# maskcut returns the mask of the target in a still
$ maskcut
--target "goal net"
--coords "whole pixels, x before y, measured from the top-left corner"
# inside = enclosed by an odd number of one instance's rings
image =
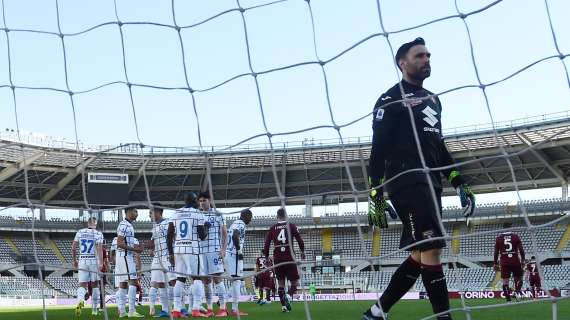
[[[466,153],[487,147],[497,150],[495,155],[475,156],[456,165],[460,168],[480,164],[484,174],[489,162],[502,162],[507,176],[495,184],[516,191],[520,214],[510,230],[526,234],[528,256],[542,257],[544,231],[568,223],[566,215],[538,223],[530,217],[518,181],[549,172],[567,186],[567,171],[549,164],[539,148],[568,136],[569,127],[547,130],[537,139],[523,135],[507,139],[501,132],[505,120],[520,119],[525,115],[552,112],[544,104],[566,109],[570,90],[568,40],[563,13],[570,9],[561,1],[535,1],[524,8],[514,1],[428,3],[419,1],[364,1],[357,3],[318,1],[268,1],[164,2],[119,0],[78,3],[71,1],[36,2],[2,0],[2,35],[0,41],[0,98],[6,131],[2,132],[0,188],[14,190],[17,201],[5,202],[2,211],[28,209],[32,258],[0,270],[6,271],[25,266],[48,266],[43,256],[51,241],[40,236],[47,229],[37,226],[46,210],[81,209],[87,217],[113,217],[122,216],[126,203],[101,208],[89,195],[90,173],[109,174],[99,179],[117,180],[117,184],[97,193],[111,197],[127,189],[129,203],[145,209],[164,208],[170,216],[188,192],[210,191],[212,203],[232,222],[243,208],[273,216],[277,207],[303,206],[309,219],[336,219],[351,226],[346,254],[333,259],[357,261],[371,274],[365,278],[347,275],[342,284],[362,287],[379,297],[387,282],[377,278],[388,278],[394,270],[382,268],[383,262],[404,259],[407,250],[378,243],[383,233],[368,226],[366,200],[370,191],[366,171],[370,151],[372,107],[379,95],[402,79],[394,58],[398,45],[422,35],[433,55],[433,76],[425,83],[443,103],[445,126],[463,127],[464,133],[482,132],[475,124],[487,122],[485,146],[454,144]],[[460,292],[461,305],[451,311],[471,319],[473,310],[504,307],[508,304],[472,305],[462,292],[469,291],[468,278],[476,275],[459,268],[470,263],[458,248],[498,235],[497,227],[467,226],[463,234],[453,225],[466,223],[459,214],[452,223],[439,221],[447,245],[444,255],[449,286]],[[315,277],[311,272],[322,249],[314,248],[313,256],[293,261],[301,276],[300,286],[306,289]],[[547,162],[521,179],[522,159],[530,154]],[[558,317],[557,304],[562,298],[546,292],[546,297],[520,303],[550,303],[554,320]],[[300,294],[306,320],[318,318],[307,296]],[[38,268],[42,300],[52,292],[42,268]],[[328,187],[315,183],[315,164],[326,163],[318,175],[329,175]],[[303,180],[290,182],[287,173],[289,164],[305,175]],[[310,235],[308,243],[320,243],[321,234],[300,228]],[[49,266],[64,271],[77,270],[68,262]],[[422,159],[422,170],[426,175],[446,168],[429,168]],[[28,133],[30,131],[66,137],[67,141]],[[400,231],[399,221],[389,220],[390,227]],[[113,318],[115,313],[104,308],[104,319]],[[44,302],[43,319],[52,318]],[[239,279],[248,280],[255,274],[252,270]],[[59,249],[70,248],[70,244],[54,243]],[[229,287],[235,278],[223,276]],[[260,246],[246,253],[259,255]],[[150,274],[150,265],[143,265],[143,273]],[[98,271],[112,278],[116,273]],[[538,263],[541,279],[546,275]],[[8,179],[20,171],[19,179]],[[354,213],[335,216],[338,211]],[[314,213],[325,210],[320,218]]]

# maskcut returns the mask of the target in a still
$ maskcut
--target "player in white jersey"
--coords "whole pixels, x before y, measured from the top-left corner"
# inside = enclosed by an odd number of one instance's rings
[[[160,204],[155,203],[149,214],[153,222],[151,249],[153,257],[151,268],[151,287],[149,291],[150,316],[155,316],[155,306],[158,295],[162,307],[161,312],[156,316],[169,318],[170,310],[169,296],[166,284],[168,283],[170,287],[174,287],[176,283],[176,275],[172,272],[175,268],[170,264],[167,243],[168,228],[169,222],[163,216],[163,210]]]
[[[142,270],[142,264],[141,253],[134,252],[135,265],[137,274],[137,279],[135,280],[136,292],[136,298],[135,300],[137,305],[140,306],[142,305],[143,291],[142,284],[141,286]],[[139,247],[140,243],[138,239],[134,237],[133,242],[133,243],[135,247]],[[142,247],[143,249],[144,251],[144,247]]]
[[[238,305],[239,303],[241,284],[242,280],[238,278],[243,276],[243,250],[245,242],[246,225],[250,223],[252,219],[252,212],[248,209],[243,209],[240,214],[240,218],[234,221],[229,228],[227,232],[228,234],[227,251],[226,258],[224,259],[226,271],[231,277],[236,278],[232,282],[232,310],[229,315],[236,316],[245,316],[249,314],[239,311]]]
[[[200,241],[206,239],[209,223],[205,221],[203,213],[196,209],[196,202],[197,198],[194,193],[190,193],[185,200],[185,207],[178,209],[170,220],[169,225],[167,243],[170,261],[175,267],[177,279],[174,289],[174,307],[172,313],[173,318],[179,318],[185,316],[184,299],[183,294],[187,275],[193,279],[192,294],[193,298],[192,305],[192,317],[206,317],[200,311],[200,306],[204,289],[200,276],[204,276],[204,267],[203,258],[201,252]]]
[[[117,237],[115,236],[112,240],[110,247],[110,261],[112,265],[113,270],[116,270],[117,250]],[[120,280],[118,276],[114,276],[114,287],[117,288],[116,297],[120,296],[119,295],[119,291],[118,289]]]
[[[88,227],[79,230],[76,234],[72,244],[72,249],[73,267],[78,269],[78,277],[79,287],[77,290],[77,298],[78,302],[76,308],[76,315],[80,316],[89,283],[92,288],[92,315],[98,315],[98,308],[100,295],[99,288],[99,282],[100,278],[98,272],[103,270],[104,263],[103,258],[103,252],[102,247],[104,238],[102,233],[96,229],[97,225],[97,220],[94,216],[88,219]],[[79,261],[77,253],[79,248]]]
[[[204,213],[205,219],[210,223],[207,239],[201,242],[201,247],[204,258],[204,269],[207,276],[203,278],[207,307],[206,316],[213,316],[213,297],[214,287],[219,300],[219,311],[214,315],[217,317],[224,317],[228,316],[225,299],[226,293],[226,289],[221,277],[224,272],[224,265],[223,260],[226,254],[227,240],[227,229],[224,217],[220,212],[211,207],[210,196],[210,192],[203,192],[198,195],[198,199],[200,210]]]
[[[128,299],[129,307],[128,318],[143,318],[144,316],[136,312],[136,279],[138,279],[135,253],[141,254],[142,248],[136,244],[134,229],[132,223],[137,219],[138,215],[136,208],[130,207],[125,210],[125,219],[119,223],[117,230],[117,246],[116,255],[115,278],[119,285],[119,294],[117,298],[117,302],[119,311],[119,317],[126,317],[126,310],[125,306],[127,298],[127,288],[128,290]]]
[[[109,251],[110,262],[112,265],[112,267],[115,274],[116,267],[117,255],[117,237],[115,236],[112,240]],[[116,288],[116,292],[115,295],[117,304],[119,307],[120,303],[119,302],[121,298],[121,290],[119,287],[120,280],[119,276],[115,275],[114,278],[114,288]]]

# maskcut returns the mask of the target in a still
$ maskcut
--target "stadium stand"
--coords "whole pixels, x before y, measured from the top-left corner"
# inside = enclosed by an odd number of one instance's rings
[[[303,274],[303,286],[313,282],[321,291],[358,290],[371,292],[381,290],[388,284],[395,265],[408,255],[398,249],[401,225],[396,221],[390,221],[389,229],[382,229],[377,236],[380,258],[372,269],[362,257],[371,255],[373,248],[373,232],[366,226],[362,227],[364,242],[360,241],[353,212],[339,215],[331,215],[318,218],[309,218],[296,214],[291,215],[290,220],[298,225],[305,242],[307,257],[310,262]],[[521,228],[517,232],[522,238],[528,256],[532,255],[531,232],[520,217],[522,213],[521,206],[515,206],[504,203],[493,203],[481,206],[481,210],[468,226],[456,219],[461,212],[458,208],[445,208],[443,215],[447,232],[462,236],[458,241],[458,255],[465,260],[455,260],[449,240],[443,256],[448,261],[460,261],[458,269],[445,269],[450,289],[481,290],[490,288],[495,277],[491,264],[494,240],[504,222],[511,222],[514,228]],[[567,220],[534,229],[538,250],[545,260],[543,284],[545,288],[564,288],[570,285],[570,247],[560,243],[568,240],[563,237],[568,227]],[[78,220],[57,220],[33,221],[38,229],[35,240],[38,257],[48,272],[63,263],[49,243],[54,243],[66,262],[71,262],[71,245],[74,232],[84,226]],[[13,266],[23,259],[33,259],[33,243],[26,229],[32,218],[18,219],[2,217],[0,221],[0,230],[8,230],[0,241],[0,266]],[[567,213],[570,206],[570,202],[559,199],[548,199],[539,201],[526,201],[522,203],[534,224],[544,224]],[[266,229],[276,221],[273,216],[255,216],[247,235],[245,250],[245,264],[247,270],[252,271],[255,260],[263,246]],[[37,295],[43,283],[35,276],[26,276],[21,267],[15,276],[2,276],[0,282],[0,294],[4,296],[16,296]],[[74,296],[77,286],[76,275],[54,273],[46,277],[45,296]],[[341,257],[340,266],[347,267],[365,266],[351,271],[336,268],[334,272],[323,272],[315,258],[323,255],[337,255]],[[142,242],[150,239],[150,222],[135,222],[138,237]],[[108,221],[100,225],[109,245],[116,230],[116,222]],[[142,256],[143,268],[149,269],[151,257],[146,251]],[[142,279],[144,285],[148,288],[150,278],[148,272]],[[422,282],[418,281],[413,289],[420,291],[424,290]],[[248,281],[243,291],[252,293],[251,281]],[[365,212],[357,212],[361,221],[365,218]],[[488,230],[489,234],[472,234]],[[112,293],[112,286],[107,286],[107,292]],[[227,222],[231,223],[235,218],[230,217]],[[14,288],[15,283],[22,286]]]
[[[62,262],[57,258],[54,252],[49,249],[45,247],[44,243],[36,239],[35,244],[37,255],[40,262],[45,262],[51,264],[57,264]],[[34,256],[34,241],[27,239],[18,238],[13,240],[18,248],[22,255],[30,257]]]
[[[45,279],[53,288],[67,295],[72,297],[76,295],[77,290],[78,286],[78,281],[76,277],[62,277],[64,276],[57,277],[53,277],[49,276]]]
[[[15,264],[16,262],[14,258],[16,254],[13,251],[4,238],[0,238],[0,264]]]
[[[31,277],[8,277],[0,276],[0,295],[11,297],[23,298],[28,297],[38,298],[39,297],[52,298],[62,294],[62,292],[45,286],[43,282],[38,279]],[[43,295],[41,294],[43,289]]]

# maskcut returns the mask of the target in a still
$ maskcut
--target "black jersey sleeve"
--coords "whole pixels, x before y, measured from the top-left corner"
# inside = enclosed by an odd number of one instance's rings
[[[440,167],[449,166],[455,164],[455,162],[446,146],[444,138],[442,136],[440,145],[439,156],[440,161],[439,165]],[[445,179],[449,179],[451,172],[458,169],[456,166],[452,166],[441,171],[441,172]],[[464,182],[462,176],[457,176],[455,181],[457,184],[461,184]],[[442,106],[438,96],[436,98],[441,110]]]
[[[454,163],[454,161],[449,151],[446,146],[445,141],[442,137],[440,147],[439,153],[440,151],[440,159],[441,161],[439,165],[443,167],[443,166],[447,166],[455,164]],[[448,178],[451,172],[452,171],[456,169],[455,167],[451,167],[443,170],[442,169],[442,173],[446,179]]]
[[[382,95],[378,100],[375,105],[373,113],[373,129],[372,146],[369,164],[369,176],[379,180],[384,177],[385,169],[385,164],[386,158],[390,153],[393,146],[393,138],[397,128],[398,110],[397,110],[401,103],[393,103],[398,100],[397,97],[390,96],[389,92]]]

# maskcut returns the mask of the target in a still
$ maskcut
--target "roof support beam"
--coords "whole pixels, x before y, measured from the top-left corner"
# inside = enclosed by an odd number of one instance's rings
[[[551,160],[547,158],[549,157],[541,150],[532,147],[534,146],[530,139],[529,139],[522,133],[516,133],[526,145],[530,147],[530,152],[547,168],[559,179],[562,185],[568,184],[567,178],[564,173],[560,168],[553,165]]]
[[[285,152],[282,156],[281,176],[281,191],[284,196],[286,195],[286,179],[287,163],[287,153]]]
[[[496,182],[494,178],[493,178],[487,170],[487,168],[483,163],[483,161],[478,161],[478,163],[481,168],[484,172],[487,177],[492,184],[496,184]],[[478,159],[478,157],[475,157],[475,159]]]
[[[209,190],[211,174],[212,159],[210,157],[206,157],[207,165],[203,172],[204,172],[201,187],[200,192]],[[212,187],[214,187],[213,184]],[[213,190],[210,191],[213,192]]]
[[[138,174],[134,175],[132,179],[129,182],[129,190],[128,188],[129,195],[143,175],[143,173],[150,160],[151,159],[146,159],[141,166],[138,171]]]
[[[41,203],[47,203],[75,178],[82,173],[89,164],[96,159],[96,157],[92,157],[87,159],[78,165],[73,171],[69,173],[57,183],[55,187],[49,190],[41,199]]]
[[[364,181],[365,183],[366,189],[370,189],[368,178],[368,173],[366,167],[365,161],[363,156],[362,149],[359,149],[360,165],[362,172],[363,177],[365,177]]]
[[[34,162],[40,158],[44,156],[44,152],[38,152],[28,157],[26,157],[21,161],[10,165],[0,172],[0,182],[8,179],[21,170],[28,168]]]

